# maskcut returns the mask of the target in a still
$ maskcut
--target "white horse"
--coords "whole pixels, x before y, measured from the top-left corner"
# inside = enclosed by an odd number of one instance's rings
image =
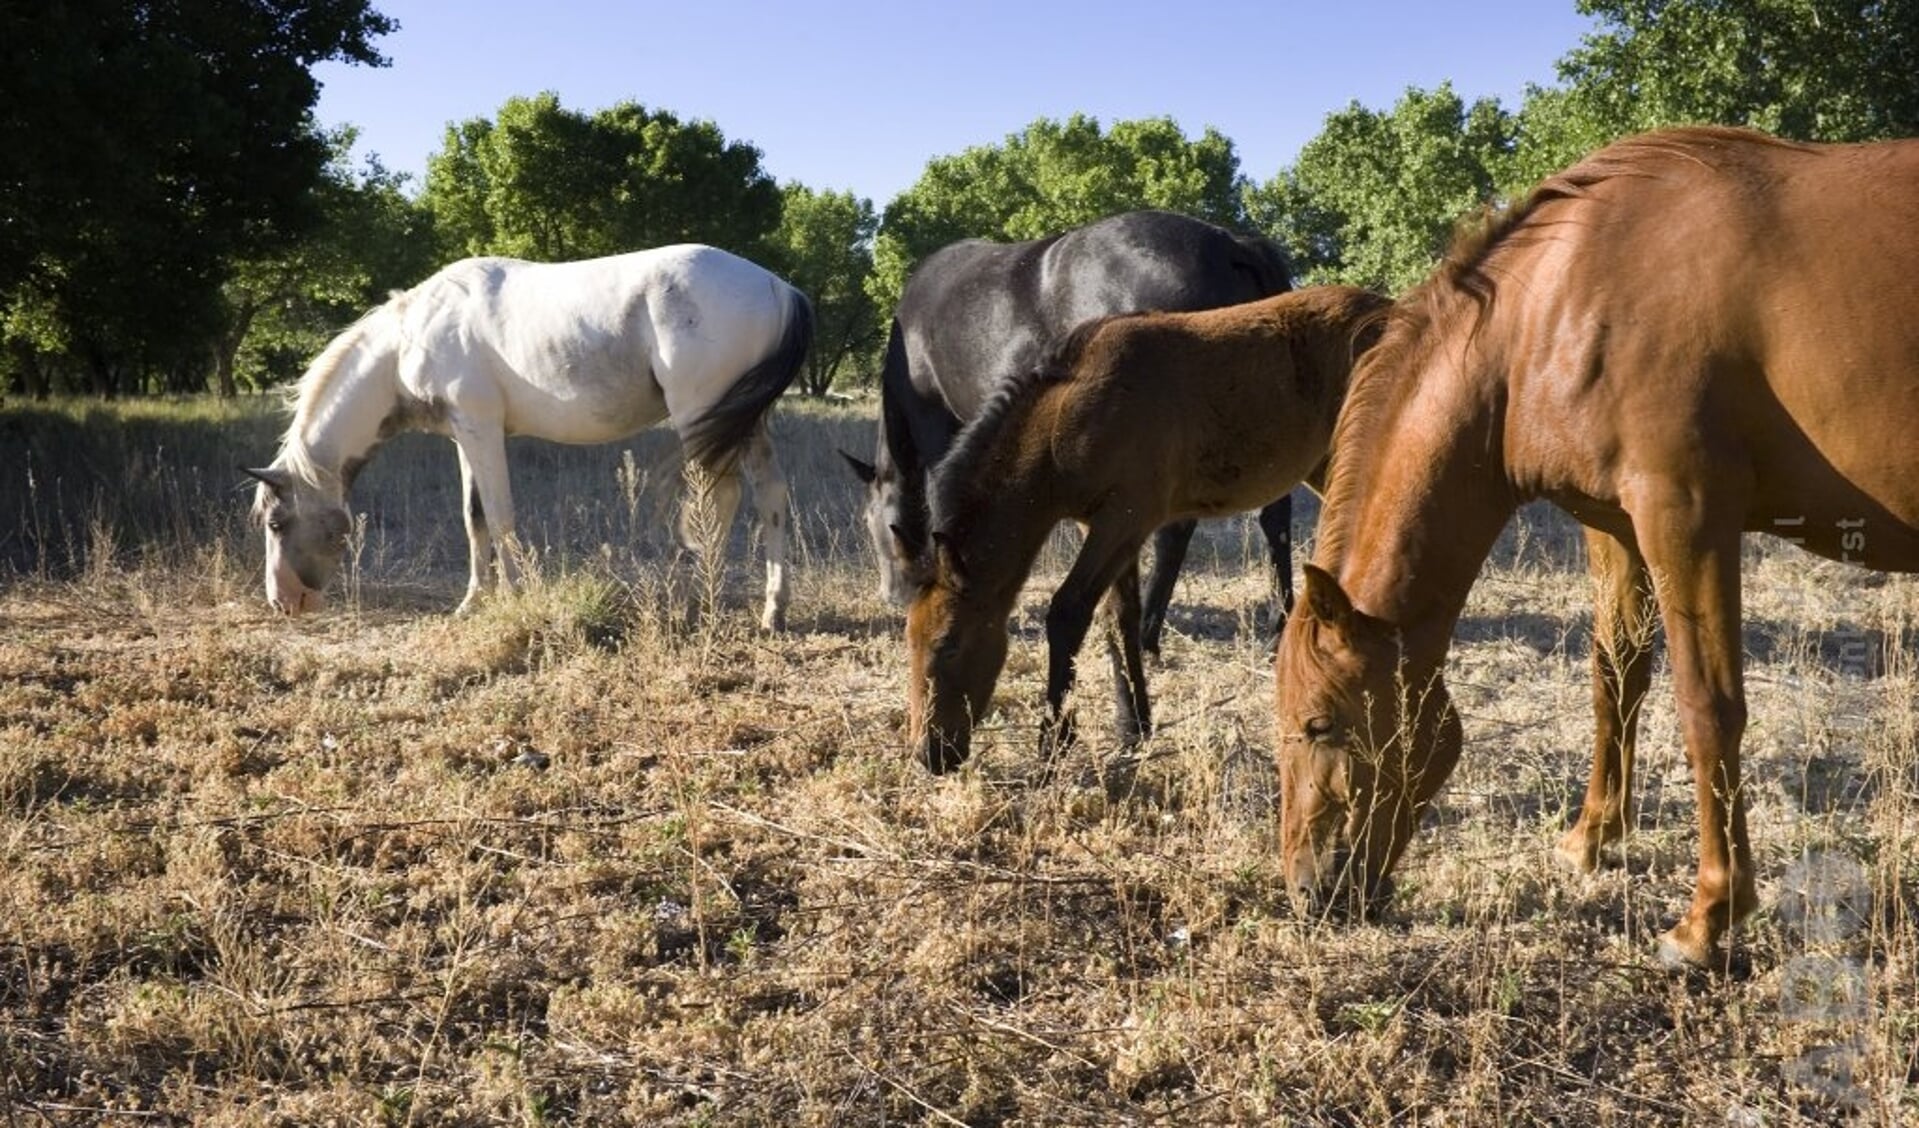
[[[492,586],[494,557],[507,588],[518,581],[505,440],[511,433],[582,445],[618,441],[666,418],[679,433],[688,458],[708,471],[719,528],[729,527],[740,498],[740,472],[749,480],[762,530],[767,563],[763,626],[782,628],[787,600],[788,488],[764,430],[763,417],[794,377],[812,342],[812,308],[803,294],[760,266],[713,247],[682,245],[576,262],[545,265],[491,257],[458,261],[368,313],[328,345],[298,382],[293,421],[271,466],[245,471],[259,482],[253,513],[266,529],[266,585],[270,603],[288,615],[316,609],[343,556],[350,524],[345,499],[355,475],[379,443],[404,430],[447,434],[458,447],[472,573],[462,612]],[[696,545],[682,509],[681,540]]]

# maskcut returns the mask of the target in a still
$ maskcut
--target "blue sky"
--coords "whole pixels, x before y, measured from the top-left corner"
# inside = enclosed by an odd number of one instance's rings
[[[1409,85],[1429,88],[1449,79],[1464,97],[1494,96],[1516,109],[1526,85],[1555,82],[1555,62],[1593,28],[1569,0],[1155,0],[989,2],[886,0],[616,2],[612,0],[373,0],[402,27],[377,43],[392,65],[381,69],[324,64],[317,116],[323,126],[357,125],[360,156],[376,152],[390,169],[414,174],[416,190],[449,122],[492,115],[508,97],[551,90],[572,110],[593,111],[624,100],[716,122],[729,138],[758,145],[769,173],[819,189],[851,190],[883,208],[932,158],[999,141],[1038,118],[1087,112],[1104,122],[1169,115],[1194,137],[1210,124],[1235,141],[1245,174],[1263,181],[1292,160],[1330,113],[1352,102],[1387,109]]]

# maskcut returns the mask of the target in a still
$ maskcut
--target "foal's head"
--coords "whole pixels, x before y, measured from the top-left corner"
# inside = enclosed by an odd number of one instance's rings
[[[948,539],[936,532],[931,553],[913,552],[910,544],[902,543],[903,555],[916,565],[908,569],[915,593],[908,607],[906,629],[909,654],[909,735],[914,749],[929,770],[939,774],[955,768],[969,756],[973,722],[985,713],[1008,652],[1008,611],[989,600],[978,586],[969,584],[960,554]],[[907,541],[895,530],[896,540]]]
[[[322,607],[324,589],[338,568],[345,551],[351,520],[343,501],[278,466],[244,471],[258,482],[251,517],[266,530],[266,585],[269,602],[283,614],[296,615]]]
[[[1305,591],[1284,628],[1276,660],[1278,761],[1282,793],[1281,848],[1288,886],[1310,905],[1351,898],[1363,905],[1390,892],[1389,876],[1431,799],[1457,762],[1462,740],[1460,724],[1438,673],[1409,668],[1397,631],[1356,609],[1331,575],[1310,565],[1305,568]]]

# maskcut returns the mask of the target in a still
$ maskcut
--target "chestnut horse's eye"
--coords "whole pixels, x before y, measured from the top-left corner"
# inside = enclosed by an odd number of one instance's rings
[[[271,533],[280,534],[284,532],[286,525],[286,520],[277,517],[267,520],[266,527]]]
[[[1321,715],[1310,718],[1305,725],[1304,732],[1307,739],[1315,743],[1323,742],[1331,737],[1336,727],[1334,720],[1330,717]]]

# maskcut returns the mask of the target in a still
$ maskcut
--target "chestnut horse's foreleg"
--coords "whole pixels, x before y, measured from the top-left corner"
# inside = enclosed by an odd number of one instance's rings
[[[1123,533],[1115,533],[1095,523],[1089,531],[1075,562],[1050,603],[1046,619],[1048,650],[1047,714],[1041,730],[1041,753],[1050,758],[1074,741],[1073,724],[1064,704],[1074,681],[1077,654],[1083,643],[1100,600],[1128,567],[1137,570],[1137,556],[1145,536],[1129,528]]]
[[[492,561],[497,555],[500,579],[509,590],[518,585],[517,547],[514,538],[515,521],[507,469],[504,432],[498,428],[489,428],[464,420],[455,420],[450,428],[460,456],[464,518],[469,540],[470,577],[467,594],[457,611],[467,613],[493,582]]]
[[[1154,557],[1142,604],[1140,637],[1144,650],[1157,658],[1160,653],[1164,622],[1177,580],[1197,525],[1197,520],[1187,519],[1164,525],[1153,534]]]
[[[1661,955],[1669,962],[1709,966],[1725,933],[1756,906],[1755,876],[1741,788],[1740,745],[1747,716],[1742,677],[1739,528],[1724,515],[1744,511],[1735,499],[1699,497],[1698,491],[1673,490],[1658,497],[1651,508],[1633,513],[1644,557],[1653,578],[1665,626],[1680,723],[1694,777],[1700,824],[1700,862],[1691,906],[1682,921],[1660,938]]]
[[[792,517],[788,485],[769,438],[764,420],[750,436],[741,454],[741,469],[750,487],[763,542],[766,576],[765,594],[761,623],[764,629],[776,631],[784,629],[790,593],[787,571],[789,555],[789,527]]]
[[[1602,846],[1620,840],[1628,833],[1639,712],[1650,682],[1654,621],[1651,583],[1645,563],[1636,546],[1590,528],[1585,533],[1595,600],[1592,652],[1592,689],[1595,719],[1593,766],[1580,817],[1557,844],[1556,857],[1579,873],[1596,870]]]
[[[1275,636],[1291,613],[1295,600],[1293,581],[1292,541],[1293,499],[1291,489],[1259,511],[1258,522],[1268,544],[1270,565],[1280,604]]]
[[[1140,638],[1141,606],[1139,569],[1135,558],[1122,572],[1111,588],[1105,602],[1111,621],[1107,646],[1112,659],[1115,684],[1115,724],[1122,744],[1131,746],[1151,734],[1151,720]]]

